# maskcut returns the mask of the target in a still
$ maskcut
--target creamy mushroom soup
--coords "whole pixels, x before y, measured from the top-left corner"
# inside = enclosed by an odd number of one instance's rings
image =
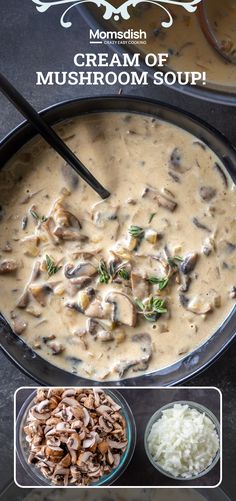
[[[136,50],[148,53],[167,52],[169,55],[168,63],[171,68],[177,71],[205,71],[207,75],[207,87],[218,85],[225,87],[226,91],[236,92],[236,65],[227,61],[221,56],[217,52],[208,42],[201,29],[198,12],[189,14],[182,7],[171,5],[168,9],[172,13],[174,21],[172,26],[167,29],[161,26],[161,21],[169,20],[166,14],[163,14],[163,10],[154,5],[147,4],[134,7],[130,20],[116,23],[117,28],[125,30],[132,28],[136,30],[141,29],[147,31],[147,45],[137,45]],[[234,55],[236,50],[236,0],[207,0],[206,4],[208,16],[215,33],[226,53]]]
[[[236,293],[236,247],[235,186],[220,161],[211,150],[195,137],[175,126],[147,116],[114,112],[84,116],[59,126],[60,133],[73,150],[111,193],[110,199],[103,201],[39,138],[29,143],[14,156],[1,172],[0,274],[1,310],[16,333],[42,357],[67,371],[96,380],[114,380],[125,377],[137,376],[170,365],[207,340],[223,322],[233,307]]]

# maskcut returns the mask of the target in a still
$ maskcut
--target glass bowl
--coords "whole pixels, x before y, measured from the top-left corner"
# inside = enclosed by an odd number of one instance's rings
[[[162,468],[153,458],[149,450],[148,443],[148,438],[152,428],[153,424],[159,420],[162,416],[163,411],[171,408],[176,404],[187,405],[191,408],[203,413],[211,420],[215,427],[218,436],[220,441],[220,425],[218,420],[214,414],[210,410],[204,406],[196,402],[190,401],[184,401],[175,401],[163,406],[154,413],[148,422],[145,431],[144,440],[144,444],[145,450],[149,460],[154,467],[161,473],[166,476],[172,479],[180,481],[189,481],[198,479],[203,476],[209,473],[214,467],[217,463],[220,458],[220,453],[221,445],[219,448],[211,464],[207,468],[200,472],[196,475],[186,478],[179,476],[175,476],[170,473]]]
[[[124,417],[126,422],[127,440],[128,442],[127,447],[121,458],[120,464],[108,474],[103,476],[98,481],[90,483],[88,487],[94,487],[107,486],[113,484],[124,472],[128,466],[132,458],[135,449],[136,441],[136,426],[133,414],[125,398],[116,390],[107,390],[106,388],[105,392],[112,397],[117,404],[121,407],[121,413]],[[15,429],[15,441],[16,453],[20,463],[25,471],[32,480],[32,484],[35,485],[58,487],[64,487],[53,484],[49,481],[41,474],[40,469],[36,468],[33,464],[29,464],[27,460],[29,449],[24,430],[28,413],[33,404],[33,400],[36,394],[36,390],[30,394],[21,407],[16,420]],[[65,487],[76,488],[80,486],[72,485]]]

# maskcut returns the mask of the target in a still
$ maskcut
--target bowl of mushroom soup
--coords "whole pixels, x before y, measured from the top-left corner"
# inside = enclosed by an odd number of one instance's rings
[[[172,385],[185,380],[204,368],[221,354],[235,337],[235,261],[236,257],[235,224],[235,151],[222,135],[196,118],[173,107],[145,99],[115,96],[64,102],[44,111],[43,115],[58,131],[88,167],[111,192],[111,198],[102,202],[34,133],[30,125],[24,123],[2,142],[1,151],[4,166],[0,173],[2,209],[1,214],[0,264],[1,308],[1,337],[3,349],[25,372],[38,381],[48,385],[106,385],[110,380],[119,385]]]
[[[16,450],[18,458],[25,471],[33,481],[33,485],[53,485],[59,487],[94,487],[111,485],[122,475],[132,458],[136,442],[136,426],[132,412],[126,400],[118,391],[98,388],[39,388],[31,392],[20,409],[16,422]]]
[[[203,11],[207,16],[207,20],[212,31],[212,36],[215,36],[227,55],[235,55],[236,39],[235,23],[236,15],[235,1],[231,0],[222,1],[218,0],[204,0],[204,5],[199,4],[195,13],[189,13],[180,5],[171,5],[169,10],[170,18],[166,10],[159,4],[143,3],[129,7],[130,19],[120,19],[116,20],[102,18],[96,5],[91,4],[84,4],[77,7],[93,29],[118,32],[139,31],[141,27],[146,33],[146,39],[144,44],[142,39],[137,41],[131,39],[127,45],[115,43],[111,44],[112,49],[119,54],[139,54],[139,65],[151,78],[156,80],[155,73],[164,68],[158,68],[158,62],[154,65],[146,64],[146,54],[156,54],[161,53],[168,54],[168,62],[164,70],[163,83],[175,90],[200,99],[232,106],[236,104],[235,96],[236,92],[236,67],[234,63],[221,56],[209,41],[209,34],[205,35],[202,23]],[[205,78],[201,78],[195,85],[191,85],[190,72],[198,74],[205,74]],[[173,17],[173,24],[167,27],[163,24]],[[114,0],[114,5],[120,3]]]

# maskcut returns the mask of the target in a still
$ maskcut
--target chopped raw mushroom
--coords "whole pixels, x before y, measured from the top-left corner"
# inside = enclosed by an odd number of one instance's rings
[[[79,388],[56,388],[54,389],[38,389],[27,416],[24,431],[28,448],[28,462],[40,470],[43,475],[53,484],[60,486],[81,486],[88,485],[109,473],[120,464],[121,459],[127,447],[126,426],[125,419],[113,398],[101,389]]]
[[[112,320],[117,323],[119,323],[133,327],[136,325],[137,318],[137,314],[136,309],[133,303],[129,297],[125,294],[120,292],[112,291],[108,295],[105,302],[112,304]]]
[[[13,259],[7,259],[0,262],[0,274],[5,274],[13,272],[17,270],[18,266],[17,261]]]

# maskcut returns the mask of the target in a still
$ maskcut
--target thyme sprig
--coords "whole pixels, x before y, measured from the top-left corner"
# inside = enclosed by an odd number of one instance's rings
[[[144,303],[140,300],[136,299],[136,304],[139,308],[143,314],[145,319],[151,322],[155,322],[160,316],[162,314],[167,312],[166,301],[165,299],[161,299],[155,296],[151,296],[148,302]]]

